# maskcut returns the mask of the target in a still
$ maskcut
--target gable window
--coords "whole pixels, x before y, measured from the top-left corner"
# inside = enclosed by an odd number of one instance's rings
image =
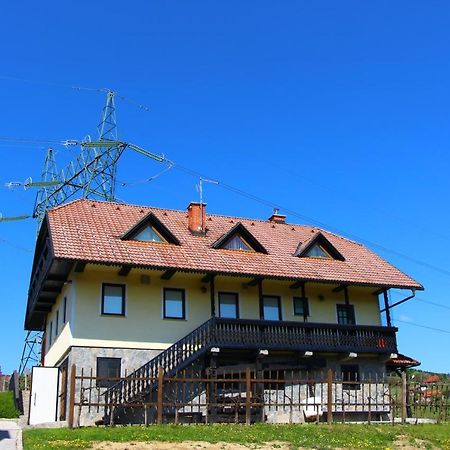
[[[146,242],[163,243],[167,243],[176,245],[180,245],[179,241],[167,227],[151,212],[150,213],[129,229],[121,238],[123,240],[130,240]]]
[[[346,260],[341,253],[337,249],[320,231],[314,236],[306,241],[302,243],[300,243],[295,252],[293,256],[327,259],[342,261]]]
[[[111,284],[103,283],[102,288],[102,296],[101,315],[114,315],[125,316],[125,285],[119,284]]]
[[[338,324],[343,325],[355,325],[355,318],[354,305],[341,304],[337,304],[336,306],[337,310],[337,316]]]
[[[224,244],[222,248],[232,250],[237,250],[250,251],[252,250],[249,245],[245,242],[241,236],[237,235],[235,235],[229,240]]]
[[[264,320],[282,320],[281,311],[281,300],[279,296],[263,296],[263,312]]]
[[[263,246],[247,229],[243,224],[239,222],[231,229],[223,235],[215,242],[210,247],[218,249],[236,250],[268,254],[266,250]]]
[[[185,293],[184,289],[164,288],[164,297],[163,314],[164,318],[179,319],[186,319],[185,308]]]
[[[104,387],[108,388],[117,383],[121,373],[121,358],[105,357],[97,357],[97,387]]]
[[[343,384],[342,388],[345,390],[355,390],[360,389],[360,385],[358,382],[360,381],[359,366],[356,364],[349,364],[347,365],[341,365],[341,373]]]
[[[304,297],[293,297],[293,299],[294,315],[299,316],[303,316],[304,320],[306,321],[308,316],[310,315],[309,310],[309,305],[308,298]]]
[[[314,244],[305,254],[305,256],[310,257],[319,258],[323,258],[332,259],[331,255],[320,245],[318,244]]]
[[[162,238],[162,237],[153,227],[149,226],[147,226],[135,235],[132,239],[133,240],[151,242],[157,242],[161,243],[166,242],[166,240]]]
[[[219,316],[225,318],[235,318],[233,319],[239,318],[239,314],[238,295],[237,293],[231,293],[219,292],[218,297],[219,295]]]

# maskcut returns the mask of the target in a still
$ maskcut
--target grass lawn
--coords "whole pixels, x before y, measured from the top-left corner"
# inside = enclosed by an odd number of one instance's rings
[[[8,391],[4,392],[0,392],[0,418],[15,418],[19,417],[19,411],[15,408],[12,391]]]
[[[170,425],[143,427],[86,428],[72,430],[66,429],[34,429],[24,431],[24,450],[67,449],[87,449],[95,441],[113,441],[117,442],[152,441],[180,442],[185,441],[205,441],[211,443],[224,442],[246,444],[261,444],[266,442],[281,441],[288,442],[293,450],[299,447],[321,449],[347,448],[356,449],[389,449],[400,436],[403,443],[408,443],[415,449],[415,439],[421,440],[422,448],[437,448],[450,450],[450,423],[437,425],[373,425],[369,426],[365,425],[276,425],[258,424],[250,426],[238,425],[192,425],[188,426]]]

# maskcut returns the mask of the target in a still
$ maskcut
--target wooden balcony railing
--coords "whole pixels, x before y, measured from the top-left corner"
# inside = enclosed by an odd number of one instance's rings
[[[142,398],[156,387],[156,379],[160,369],[166,375],[171,375],[186,367],[204,353],[214,347],[234,349],[287,350],[299,351],[340,352],[395,353],[397,349],[395,333],[397,329],[392,327],[339,325],[333,324],[254,320],[215,318],[211,318],[161,353],[105,392],[107,400],[116,404],[132,402]]]
[[[396,338],[395,334],[398,329],[391,327],[314,323],[233,319],[216,318],[215,323],[213,340],[218,347],[267,349],[267,350],[286,349],[310,351],[346,352],[393,353],[397,352]]]

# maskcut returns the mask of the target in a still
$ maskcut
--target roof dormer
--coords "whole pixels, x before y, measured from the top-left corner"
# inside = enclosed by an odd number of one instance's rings
[[[213,244],[212,243],[212,248],[220,249],[235,250],[250,252],[254,252],[267,254],[267,251],[261,243],[247,230],[243,224],[239,222]]]
[[[318,258],[323,259],[338,260],[343,261],[346,259],[342,255],[321,232],[317,232],[311,239],[303,243],[300,243],[294,255],[295,256],[299,257]]]
[[[177,245],[181,245],[179,241],[167,227],[151,212],[147,215],[125,233],[121,238],[123,240],[160,243],[168,243]]]

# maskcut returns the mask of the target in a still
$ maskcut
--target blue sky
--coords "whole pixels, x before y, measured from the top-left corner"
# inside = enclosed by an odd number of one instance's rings
[[[325,223],[329,229],[385,247],[368,245],[425,286],[425,292],[393,311],[400,351],[420,359],[424,369],[449,372],[448,349],[450,345],[449,309],[450,255],[449,167],[450,127],[450,28],[450,5],[443,1],[399,1],[395,2],[323,1],[136,1],[126,3],[112,0],[92,2],[10,2],[2,6],[0,85],[1,113],[0,138],[66,139],[94,135],[105,95],[94,91],[76,90],[68,86],[107,87],[150,108],[145,112],[130,101],[117,101],[120,137],[168,157],[175,162],[296,212],[287,216],[292,223]],[[17,368],[24,338],[23,324],[36,224],[32,220],[0,224],[0,255],[2,263],[0,290],[0,365],[5,373]],[[199,180],[175,169],[149,183],[118,186],[118,198],[131,202],[182,209],[198,196],[194,186]],[[0,140],[0,183],[32,177],[39,180],[46,147],[38,144],[20,145]],[[213,185],[204,185],[209,212],[267,218],[272,208]],[[163,169],[157,163],[127,152],[117,169],[120,183],[146,179]],[[0,187],[0,213],[7,216],[30,214],[33,208],[35,191]],[[55,146],[61,167],[77,152]],[[401,299],[402,293],[395,293],[392,300]],[[441,329],[437,331],[411,324]]]

